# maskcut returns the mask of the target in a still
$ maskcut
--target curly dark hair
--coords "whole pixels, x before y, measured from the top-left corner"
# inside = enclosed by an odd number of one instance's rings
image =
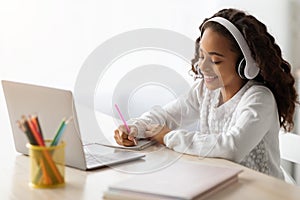
[[[200,27],[201,34],[208,27],[226,37],[231,42],[232,46],[231,50],[237,53],[241,57],[243,56],[238,44],[228,30],[218,23],[212,21],[205,23],[209,19],[217,16],[225,18],[231,22],[237,27],[244,37],[250,49],[253,58],[260,69],[260,74],[253,79],[262,83],[271,90],[276,100],[279,116],[279,122],[281,127],[286,131],[291,131],[294,126],[294,118],[295,106],[300,103],[297,101],[298,96],[295,87],[295,80],[291,73],[291,67],[289,63],[282,58],[282,53],[280,48],[276,43],[274,37],[267,31],[267,27],[253,16],[239,10],[230,8],[221,10],[211,17],[204,20]],[[192,60],[192,71],[196,74],[195,64],[198,62],[199,56],[199,44],[201,36],[195,40],[195,54]]]

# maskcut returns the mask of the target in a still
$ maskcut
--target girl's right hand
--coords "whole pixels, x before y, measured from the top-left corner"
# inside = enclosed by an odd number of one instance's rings
[[[120,125],[114,132],[114,138],[119,145],[126,146],[136,146],[137,144],[136,138],[135,137],[137,136],[138,132],[137,128],[134,126],[129,126],[130,131],[128,134],[128,132],[125,125]]]

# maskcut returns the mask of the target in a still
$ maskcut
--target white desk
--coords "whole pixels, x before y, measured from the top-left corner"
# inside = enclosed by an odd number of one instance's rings
[[[241,199],[245,200],[262,199],[282,200],[283,199],[299,199],[300,195],[300,188],[286,183],[282,181],[254,171],[228,161],[221,159],[200,159],[196,157],[186,155],[182,156],[172,151],[166,149],[162,150],[158,147],[151,147],[148,151],[153,148],[160,151],[152,151],[148,157],[146,156],[145,161],[137,161],[116,166],[116,169],[112,168],[104,168],[88,172],[66,167],[66,186],[62,188],[50,189],[33,189],[28,185],[29,177],[29,157],[14,153],[14,150],[6,152],[1,149],[1,168],[0,199],[7,199],[82,199],[101,199],[103,191],[107,189],[108,185],[134,175],[129,173],[120,172],[119,170],[130,171],[134,169],[138,171],[143,172],[141,168],[146,164],[155,168],[157,163],[160,165],[164,162],[168,163],[177,159],[193,161],[211,165],[226,166],[238,168],[243,168],[244,170],[239,176],[239,181],[227,188],[213,195],[208,199]],[[156,156],[161,159],[156,160]]]
[[[119,171],[135,171],[142,172],[151,169],[156,169],[178,159],[193,161],[208,164],[241,168],[244,170],[239,176],[239,181],[227,188],[213,195],[208,199],[225,199],[236,200],[270,199],[275,200],[300,199],[300,188],[286,183],[285,182],[254,171],[228,161],[221,159],[200,159],[197,157],[184,155],[183,156],[173,151],[158,146],[154,146],[146,150],[148,153],[144,160],[136,161],[116,166],[116,168],[104,168],[88,172],[66,167],[66,186],[62,188],[52,189],[33,189],[28,185],[29,179],[29,158],[15,152],[12,135],[7,115],[1,112],[1,123],[0,128],[1,132],[0,149],[1,147],[0,156],[1,161],[0,170],[0,200],[13,199],[28,199],[32,200],[51,199],[101,199],[103,191],[107,189],[108,185],[134,175],[131,173],[126,173]]]

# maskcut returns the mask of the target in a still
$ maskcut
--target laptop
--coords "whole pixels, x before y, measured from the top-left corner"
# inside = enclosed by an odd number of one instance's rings
[[[25,155],[28,155],[28,150],[26,146],[28,140],[26,136],[19,128],[16,122],[21,119],[22,115],[36,114],[38,116],[41,126],[44,138],[49,139],[53,138],[63,118],[67,118],[71,117],[72,120],[69,122],[63,134],[63,139],[66,144],[65,155],[67,166],[83,170],[89,170],[131,161],[139,159],[145,156],[145,154],[132,151],[117,149],[93,143],[87,144],[83,144],[81,136],[85,134],[84,130],[80,129],[80,124],[76,112],[73,94],[71,91],[67,90],[35,85],[31,84],[2,80],[2,85],[6,101],[9,116],[14,140],[15,147],[16,151]],[[101,133],[92,133],[96,135]]]

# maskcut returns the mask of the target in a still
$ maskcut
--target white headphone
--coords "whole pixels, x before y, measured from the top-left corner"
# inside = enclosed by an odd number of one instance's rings
[[[232,35],[235,39],[239,46],[242,52],[244,57],[240,62],[237,69],[238,71],[239,76],[244,79],[254,79],[258,74],[260,70],[256,63],[254,59],[252,58],[250,49],[245,39],[241,33],[236,27],[235,25],[228,20],[222,17],[214,17],[204,22],[206,23],[210,21],[216,22],[220,24],[226,28]]]

